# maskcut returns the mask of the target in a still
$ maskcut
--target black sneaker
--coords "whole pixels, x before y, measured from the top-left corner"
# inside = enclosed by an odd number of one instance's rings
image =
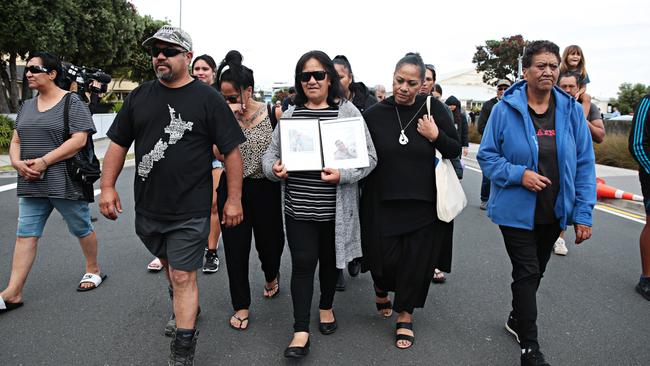
[[[360,272],[361,267],[361,263],[359,259],[355,259],[348,263],[348,272],[351,277],[357,277]]]
[[[639,282],[636,286],[636,291],[641,295],[647,300],[650,301],[650,277],[645,277],[641,276]]]
[[[345,291],[346,287],[345,277],[343,271],[341,270],[339,270],[339,274],[335,289],[337,291]]]
[[[168,366],[194,366],[194,360],[196,344],[199,332],[197,329],[191,339],[176,337],[176,332],[174,332],[174,338],[170,344],[170,353],[168,362]]]
[[[512,312],[509,316],[507,321],[505,325],[505,329],[511,334],[512,334],[517,342],[518,343],[520,343],[519,337],[517,332],[518,328],[518,324],[517,319],[513,317]]]
[[[220,262],[217,254],[212,252],[208,250],[205,255],[205,263],[202,270],[205,273],[214,273],[218,271]]]
[[[550,364],[545,361],[543,353],[537,349],[528,348],[521,350],[521,366],[550,366]]]

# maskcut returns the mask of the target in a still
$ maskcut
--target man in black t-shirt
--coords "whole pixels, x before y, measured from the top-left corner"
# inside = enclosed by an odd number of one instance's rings
[[[192,364],[196,340],[195,320],[199,312],[196,270],[202,267],[203,251],[208,238],[212,190],[211,164],[213,143],[225,156],[225,167],[228,172],[228,196],[221,221],[227,226],[237,226],[243,218],[241,195],[243,165],[238,145],[246,140],[229,107],[215,89],[191,77],[188,71],[192,56],[192,43],[188,34],[177,27],[164,26],[152,37],[146,40],[142,45],[151,49],[152,61],[158,79],[143,84],[130,93],[107,134],[112,141],[105,156],[101,185],[100,209],[103,215],[114,221],[122,210],[115,184],[130,145],[135,141],[135,150],[137,170],[134,183],[136,219],[136,232],[149,251],[160,260],[167,269],[173,294],[173,304],[176,326],[171,347],[170,364]]]

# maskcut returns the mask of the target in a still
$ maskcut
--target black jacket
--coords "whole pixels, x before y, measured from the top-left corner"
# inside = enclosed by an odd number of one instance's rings
[[[359,111],[363,113],[367,109],[378,102],[375,96],[372,95],[367,87],[361,82],[357,82],[350,84],[349,88],[353,95],[351,102],[356,106]]]
[[[492,110],[494,106],[499,100],[495,97],[494,97],[483,104],[479,117],[478,122],[478,130],[481,135],[483,135],[486,125]]]
[[[445,102],[446,105],[456,105],[456,110],[460,115],[460,121],[456,121],[454,116],[455,112],[452,112],[452,117],[457,128],[460,143],[462,147],[468,147],[468,124],[467,117],[464,111],[462,110],[460,101],[454,96],[450,96]]]

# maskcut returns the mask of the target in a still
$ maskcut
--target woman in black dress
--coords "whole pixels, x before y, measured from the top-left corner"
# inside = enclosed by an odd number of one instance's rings
[[[370,270],[375,284],[377,306],[384,316],[390,316],[390,301],[386,291],[395,291],[395,296],[393,308],[398,314],[396,328],[396,347],[403,349],[408,348],[413,344],[412,317],[413,310],[424,306],[429,287],[441,249],[451,237],[441,234],[445,229],[445,223],[437,219],[436,206],[435,151],[439,150],[445,159],[459,156],[461,149],[453,123],[441,102],[431,97],[431,120],[427,115],[426,96],[417,95],[425,77],[425,67],[419,54],[409,53],[397,63],[393,78],[393,96],[370,108],[363,114],[377,151],[378,166],[367,178],[363,187],[361,204],[362,242],[364,261],[362,270]]]

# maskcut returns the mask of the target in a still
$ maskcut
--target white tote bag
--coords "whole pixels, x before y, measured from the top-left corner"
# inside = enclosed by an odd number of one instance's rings
[[[437,214],[439,219],[445,222],[450,222],[467,206],[467,199],[461,184],[456,174],[454,167],[449,159],[442,159],[440,152],[436,150],[436,156],[439,160],[435,170],[437,194]]]
[[[467,199],[461,184],[457,176],[453,165],[449,159],[443,159],[439,151],[436,150],[437,163],[435,168],[437,196],[437,214],[439,219],[445,222],[450,222],[467,206]],[[427,97],[427,110],[429,118],[431,119],[430,104],[431,95]]]

